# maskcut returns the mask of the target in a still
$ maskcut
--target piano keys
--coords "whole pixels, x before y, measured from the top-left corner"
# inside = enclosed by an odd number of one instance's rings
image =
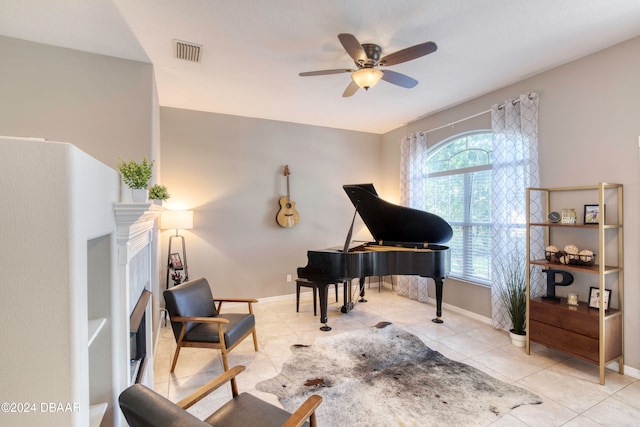
[[[351,280],[359,279],[361,301],[364,301],[364,278],[371,276],[402,275],[417,275],[431,278],[435,281],[436,297],[436,318],[432,320],[437,323],[442,323],[442,296],[444,279],[450,274],[450,252],[448,247],[441,245],[451,239],[453,232],[450,225],[439,216],[426,212],[393,204],[380,199],[372,184],[356,184],[343,187],[358,213],[376,241],[367,243],[354,245],[351,241],[352,223],[344,247],[308,251],[308,266],[297,268],[298,277],[312,281],[317,285],[319,293],[322,330],[331,330],[327,323],[328,291],[328,284],[344,283],[344,301],[341,311],[346,313],[353,308],[354,304],[351,300]]]

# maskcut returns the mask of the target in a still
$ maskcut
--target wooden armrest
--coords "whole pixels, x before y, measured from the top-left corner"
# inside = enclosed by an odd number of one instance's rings
[[[248,309],[250,314],[253,314],[252,308],[252,304],[254,303],[258,303],[258,299],[238,298],[216,298],[218,299],[214,299],[214,303],[216,302],[218,303],[217,308],[217,310],[220,314],[222,304],[223,302],[240,303],[248,303]]]
[[[224,302],[239,302],[254,303],[258,303],[258,299],[240,298],[217,298],[213,300],[215,301]]]
[[[185,322],[202,323],[220,323],[224,324],[229,323],[229,320],[222,317],[205,317],[183,316],[175,316],[170,319],[171,321],[180,322],[187,323]]]
[[[316,427],[315,415],[315,411],[322,402],[322,397],[318,395],[311,395],[287,420],[281,427],[300,427],[309,419],[311,427]]]
[[[192,406],[217,389],[225,384],[226,382],[234,380],[236,376],[245,370],[245,366],[239,365],[233,367],[207,383],[175,404],[182,408],[186,409]]]

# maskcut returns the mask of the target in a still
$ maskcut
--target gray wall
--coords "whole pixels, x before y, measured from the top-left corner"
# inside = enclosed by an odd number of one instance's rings
[[[0,56],[2,63],[0,70],[0,135],[27,137],[37,137],[71,143],[107,165],[115,168],[119,158],[130,159],[153,158],[158,145],[157,130],[157,104],[154,106],[155,92],[153,67],[149,64],[34,43],[0,36]]]
[[[433,129],[487,110],[491,105],[533,90],[540,94],[539,114],[540,177],[542,186],[554,187],[596,184],[601,181],[624,184],[625,304],[625,364],[640,370],[640,340],[637,333],[640,328],[640,289],[637,285],[637,278],[640,274],[638,259],[640,252],[640,228],[639,224],[640,198],[640,78],[640,37],[608,49],[548,71],[425,118],[383,136],[383,166],[385,187],[389,192],[399,188],[399,141],[405,135],[419,131]],[[447,280],[444,301],[486,316],[490,315],[489,288]],[[436,143],[444,137],[475,127],[484,127],[490,124],[489,113],[473,119],[471,123],[464,122],[428,135],[430,144]],[[586,282],[594,283],[595,277],[576,277]],[[587,204],[597,202],[590,199],[579,204]]]
[[[342,189],[343,184],[370,182],[379,185],[381,136],[365,133],[161,107],[162,181],[173,195],[166,205],[173,209],[194,209],[194,230],[180,232],[186,236],[190,278],[205,276],[212,282],[217,295],[257,297],[267,297],[294,293],[294,282],[286,283],[286,276],[290,274],[295,281],[297,268],[307,264],[307,251],[343,244],[355,209]],[[283,169],[284,164],[289,165],[291,197],[300,215],[300,223],[294,228],[283,228],[277,225],[275,218],[279,208],[278,199],[287,193]],[[168,230],[162,235],[164,243],[173,232]],[[367,233],[355,235],[370,239]],[[362,228],[361,223],[356,223],[356,231]]]

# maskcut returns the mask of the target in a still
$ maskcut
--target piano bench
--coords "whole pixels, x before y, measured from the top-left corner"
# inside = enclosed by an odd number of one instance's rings
[[[317,287],[315,283],[310,281],[306,279],[298,278],[296,281],[296,312],[299,312],[300,292],[300,287],[307,287],[312,288],[313,296],[314,316],[318,315],[317,314]],[[335,287],[335,293],[336,303],[338,300],[338,291],[337,284],[333,284]]]

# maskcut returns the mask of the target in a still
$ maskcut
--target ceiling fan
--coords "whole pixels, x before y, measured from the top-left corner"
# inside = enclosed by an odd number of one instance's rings
[[[418,81],[406,75],[390,70],[383,71],[375,67],[380,67],[394,65],[412,60],[437,51],[437,45],[433,42],[426,42],[392,53],[381,58],[382,49],[379,45],[367,43],[361,44],[354,35],[347,33],[340,33],[338,38],[344,48],[354,61],[357,69],[333,69],[298,73],[301,77],[345,73],[351,73],[352,80],[343,93],[342,97],[349,97],[355,94],[360,87],[367,90],[371,87],[375,86],[380,79],[405,88],[412,88],[417,85]]]

